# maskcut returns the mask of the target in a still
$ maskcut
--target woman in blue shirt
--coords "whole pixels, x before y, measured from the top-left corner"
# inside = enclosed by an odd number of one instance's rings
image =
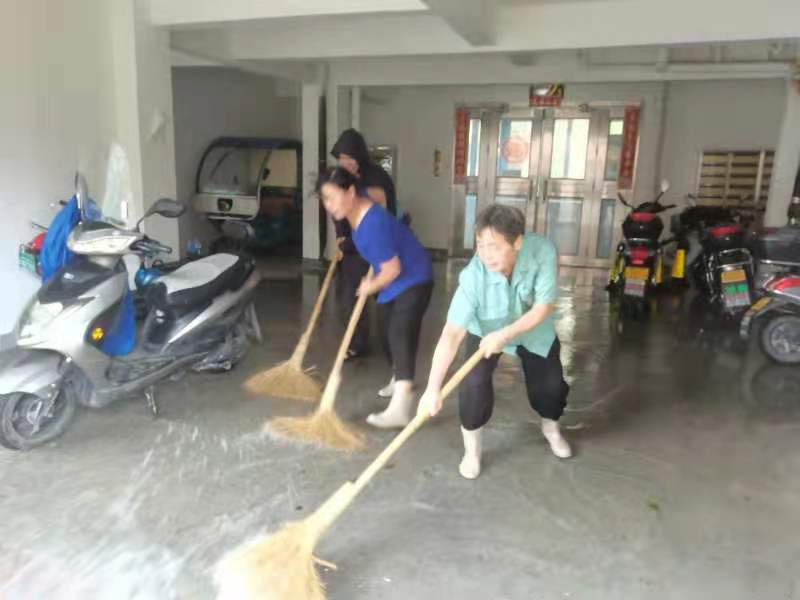
[[[413,401],[412,388],[422,319],[430,301],[433,285],[432,265],[428,254],[410,230],[382,207],[357,191],[357,179],[344,168],[338,167],[329,170],[320,180],[319,191],[325,210],[336,220],[347,219],[352,229],[352,239],[358,252],[372,267],[374,274],[363,279],[356,294],[376,295],[383,325],[384,348],[393,371],[393,380],[388,387],[391,392],[391,399],[388,406],[383,412],[370,415],[367,420],[371,425],[382,428],[402,428],[410,421]]]

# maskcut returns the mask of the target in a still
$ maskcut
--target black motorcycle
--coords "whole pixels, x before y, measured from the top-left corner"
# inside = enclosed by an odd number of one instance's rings
[[[689,266],[691,279],[701,297],[708,303],[710,307],[724,317],[736,318],[751,305],[754,294],[754,260],[748,245],[744,227],[738,223],[730,222],[712,226],[705,231],[701,241],[702,252]]]
[[[690,206],[678,217],[677,224],[679,248],[685,248],[688,282],[697,293],[692,303],[702,304],[709,313],[726,319],[737,318],[749,307],[754,296],[755,265],[746,231],[748,215],[724,206],[698,206],[695,198],[689,195]]]
[[[722,206],[706,206],[697,204],[697,198],[690,193],[687,197],[687,205],[680,213],[672,215],[670,222],[670,232],[676,241],[675,254],[673,260],[670,280],[673,285],[685,287],[690,283],[687,279],[687,266],[695,263],[703,251],[702,241],[710,228],[727,223],[736,222],[737,217],[729,208]]]
[[[664,266],[663,262],[664,246],[674,240],[660,241],[664,226],[659,214],[676,206],[660,204],[660,200],[669,188],[667,181],[662,183],[660,192],[654,201],[643,203],[635,207],[628,202],[622,194],[618,194],[619,201],[631,210],[622,225],[624,239],[618,246],[607,289],[612,294],[620,297],[622,313],[634,316],[646,314],[649,302],[656,287],[662,283]]]

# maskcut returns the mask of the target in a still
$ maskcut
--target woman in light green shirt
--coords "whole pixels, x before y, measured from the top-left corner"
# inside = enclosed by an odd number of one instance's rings
[[[570,458],[571,448],[561,433],[558,422],[564,410],[569,388],[563,377],[559,342],[555,334],[553,312],[557,294],[557,251],[551,241],[538,235],[524,233],[524,216],[517,208],[496,204],[484,210],[475,221],[477,254],[459,275],[459,285],[452,299],[444,329],[435,350],[427,387],[420,401],[420,409],[435,415],[441,408],[440,392],[444,379],[462,341],[466,338],[468,355],[483,348],[485,356],[465,379],[460,390],[459,407],[465,451],[459,470],[464,478],[475,479],[480,473],[481,430],[491,417],[494,405],[492,375],[502,352],[520,357],[530,405],[542,418],[542,431],[555,455],[561,458]]]

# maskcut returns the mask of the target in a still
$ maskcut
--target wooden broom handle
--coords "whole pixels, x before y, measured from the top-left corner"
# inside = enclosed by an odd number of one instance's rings
[[[320,528],[327,528],[351,504],[354,499],[372,479],[385,465],[406,441],[420,429],[430,418],[429,411],[418,412],[415,417],[369,465],[356,480],[347,482],[327,501],[314,513],[315,520],[319,522]],[[462,381],[484,357],[484,349],[478,349],[456,372],[443,387],[440,393],[442,400],[449,396]]]
[[[426,421],[430,419],[429,411],[419,411],[415,417],[372,462],[353,484],[355,488],[354,494],[360,492],[369,482],[385,465],[396,452]],[[442,389],[440,393],[442,400],[451,394],[466,376],[484,357],[484,349],[478,349],[456,372],[448,381]]]
[[[310,341],[311,336],[318,320],[325,299],[339,259],[335,259],[331,261],[314,306],[308,324],[297,345],[289,361],[298,369],[302,369],[302,363]]]
[[[319,406],[319,411],[332,409],[340,381],[340,373],[353,336],[367,300],[368,295],[359,295],[340,346],[330,375],[326,383]],[[373,274],[373,270],[371,266],[365,278],[371,278]]]

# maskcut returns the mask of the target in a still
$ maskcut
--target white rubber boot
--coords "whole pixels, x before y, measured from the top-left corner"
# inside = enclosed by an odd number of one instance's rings
[[[378,396],[385,398],[390,398],[394,395],[395,381],[395,376],[393,375],[389,383],[378,391]]]
[[[482,427],[472,431],[465,430],[467,429],[461,428],[463,438],[464,448],[464,455],[459,466],[459,471],[462,477],[470,480],[475,479],[479,476],[481,467],[480,463],[482,450],[481,439]]]
[[[411,413],[414,400],[411,389],[412,385],[412,381],[400,381],[394,383],[394,392],[388,406],[383,412],[370,414],[367,418],[368,423],[376,427],[385,429],[402,428],[406,426],[411,420]]]
[[[554,455],[563,459],[569,458],[573,455],[569,444],[562,435],[558,421],[542,418],[542,432],[547,440]]]

